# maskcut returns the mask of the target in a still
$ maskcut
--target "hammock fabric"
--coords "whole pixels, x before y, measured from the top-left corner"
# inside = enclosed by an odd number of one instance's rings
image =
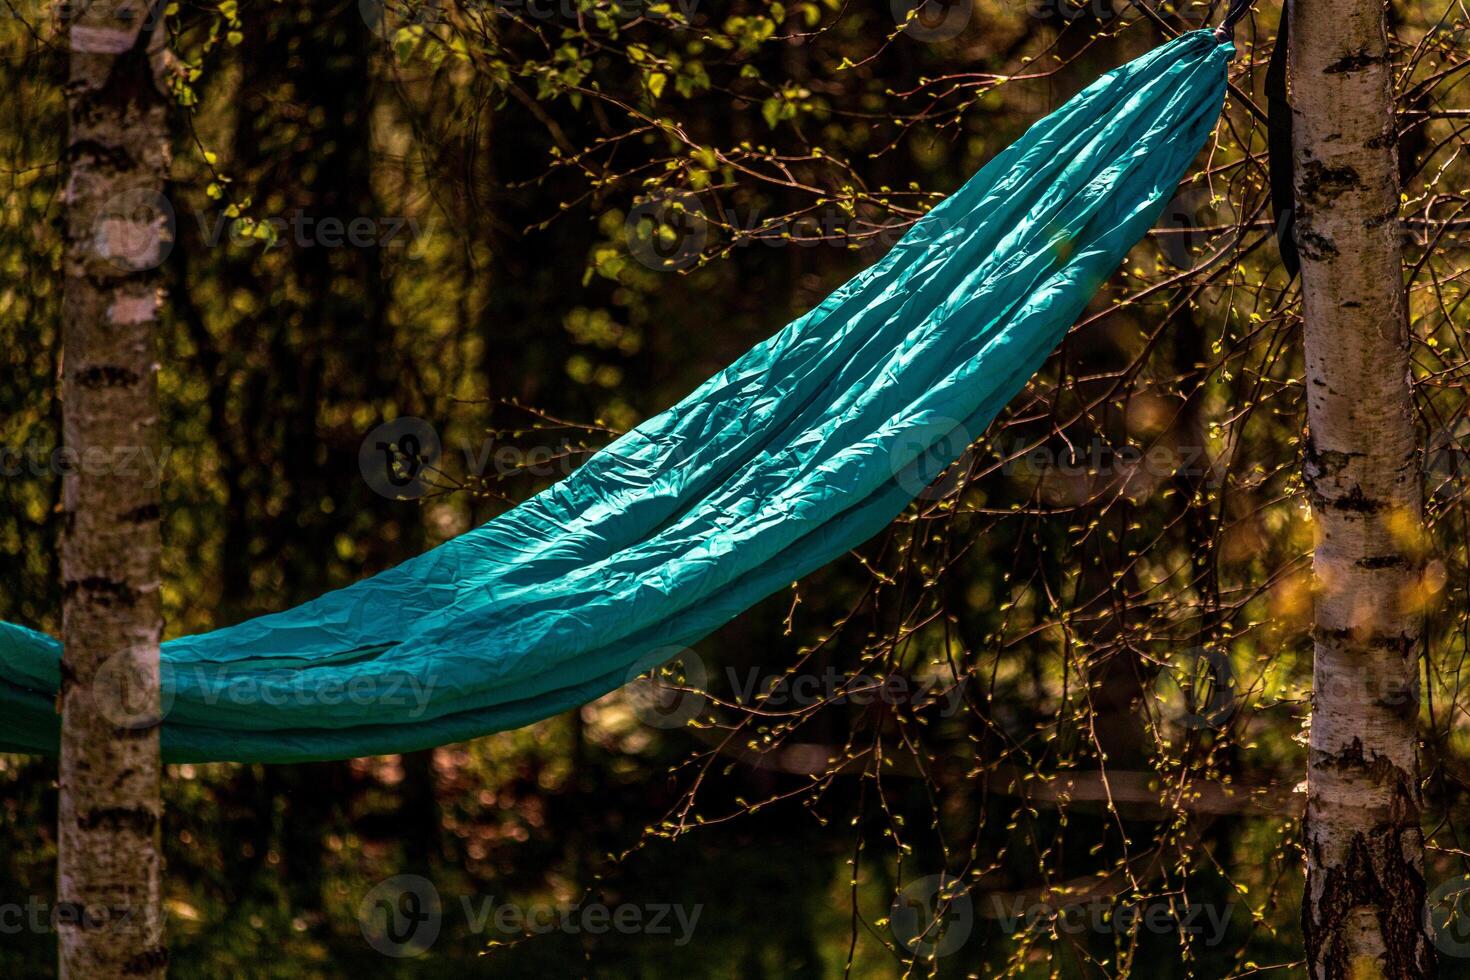
[[[163,746],[168,761],[306,761],[406,752],[522,726],[596,699],[692,644],[762,599],[876,535],[958,456],[1035,373],[1110,273],[1150,227],[1210,134],[1223,103],[1231,45],[1202,30],[1186,34],[1104,76],[1032,128],[920,221],[881,260],[672,407],[611,444],[558,484],[470,532],[395,568],[286,611],[163,644]],[[0,750],[56,752],[60,643],[22,626],[0,623]]]

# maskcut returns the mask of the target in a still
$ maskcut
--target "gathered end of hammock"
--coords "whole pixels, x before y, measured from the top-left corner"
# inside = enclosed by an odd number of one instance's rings
[[[519,727],[592,701],[670,658],[751,606],[876,535],[957,458],[1034,374],[1127,253],[1150,228],[1210,135],[1223,104],[1231,44],[1208,30],[1183,35],[1102,77],[1043,119],[919,221],[883,258],[676,404],[615,441],[562,481],[493,520],[397,567],[289,610],[162,646],[162,751],[167,761],[297,762],[405,752]],[[56,752],[61,644],[44,633],[0,623],[0,751]]]

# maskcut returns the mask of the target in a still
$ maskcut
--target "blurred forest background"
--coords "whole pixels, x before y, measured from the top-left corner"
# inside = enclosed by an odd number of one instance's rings
[[[1297,474],[1303,418],[1297,288],[1280,268],[1268,203],[1261,87],[1279,8],[1263,2],[1237,31],[1236,91],[1197,172],[1026,393],[888,533],[733,622],[657,677],[530,728],[412,755],[302,766],[170,765],[165,776],[166,905],[175,976],[811,977],[1300,976],[1298,827],[1310,661],[1309,514]],[[179,58],[161,368],[167,633],[176,637],[295,604],[443,542],[555,481],[595,448],[678,398],[879,256],[915,218],[1040,117],[1097,76],[1181,31],[1219,22],[1218,5],[1055,0],[862,0],[174,0],[164,22]],[[1408,269],[1434,556],[1425,592],[1425,781],[1430,887],[1446,976],[1470,974],[1470,934],[1448,919],[1466,880],[1467,726],[1460,677],[1468,639],[1466,345],[1466,10],[1460,3],[1394,1]],[[58,632],[58,324],[65,57],[50,4],[4,0],[0,127],[0,446],[0,618]],[[0,755],[0,930],[0,975],[54,975],[55,760]],[[386,422],[437,438],[442,453],[404,500],[374,479],[370,434]],[[432,944],[388,944],[371,924],[373,896],[404,882],[427,882],[441,905]],[[559,905],[632,910],[623,928],[538,928]]]

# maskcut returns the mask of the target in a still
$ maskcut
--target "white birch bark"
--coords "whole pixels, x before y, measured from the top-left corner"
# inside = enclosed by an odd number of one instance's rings
[[[1301,252],[1308,434],[1304,474],[1316,525],[1314,669],[1305,832],[1307,878],[1301,917],[1309,967],[1313,978],[1420,978],[1434,974],[1433,950],[1423,922],[1424,887],[1417,737],[1420,632],[1419,587],[1423,564],[1421,478],[1411,403],[1407,313],[1398,225],[1397,147],[1384,7],[1378,0],[1291,0],[1291,65],[1297,210],[1296,237]]]
[[[59,699],[62,722],[60,775],[58,935],[62,978],[162,977],[167,959],[161,914],[159,641],[161,632],[159,486],[138,453],[160,460],[156,381],[157,267],[169,247],[168,209],[162,195],[168,156],[161,28],[153,31],[148,6],[140,0],[94,0],[74,6],[66,31],[70,44],[62,371],[63,431],[69,470],[63,477],[63,676]]]

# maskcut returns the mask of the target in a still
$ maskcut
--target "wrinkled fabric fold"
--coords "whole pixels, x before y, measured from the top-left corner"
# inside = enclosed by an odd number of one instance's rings
[[[1111,272],[1152,224],[1212,131],[1224,98],[1231,45],[1195,30],[1108,74],[1042,120],[918,222],[882,259],[672,407],[614,442],[561,482],[480,527],[401,565],[292,609],[163,644],[163,752],[167,761],[309,761],[408,751],[519,727],[596,699],[706,635],[747,608],[879,533],[976,438],[1041,365]],[[55,752],[60,644],[49,636],[7,622],[0,631],[0,751]]]

